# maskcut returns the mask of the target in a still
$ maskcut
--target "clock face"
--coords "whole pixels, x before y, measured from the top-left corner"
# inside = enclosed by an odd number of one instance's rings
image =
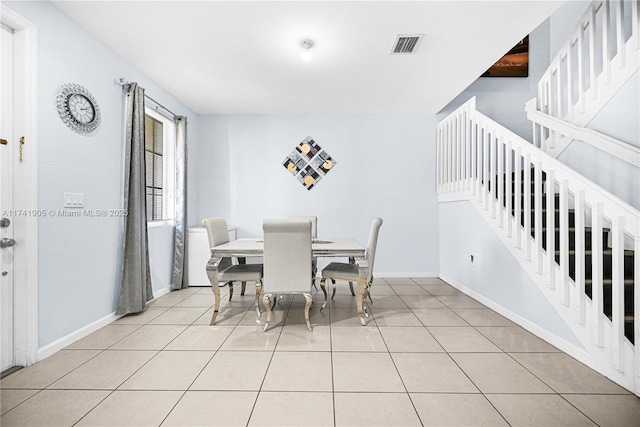
[[[85,96],[81,94],[71,94],[67,101],[68,108],[73,118],[82,124],[86,124],[90,123],[94,120],[95,116],[95,109],[91,101]]]
[[[80,85],[74,84],[67,84],[59,87],[56,98],[56,106],[61,119],[68,127],[77,133],[85,136],[89,136],[96,133],[100,125],[100,111],[97,102],[90,92]]]

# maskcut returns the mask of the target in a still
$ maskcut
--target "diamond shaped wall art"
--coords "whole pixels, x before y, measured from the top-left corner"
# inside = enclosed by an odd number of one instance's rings
[[[283,166],[296,177],[301,184],[308,190],[312,189],[336,164],[335,160],[308,135],[283,161]]]

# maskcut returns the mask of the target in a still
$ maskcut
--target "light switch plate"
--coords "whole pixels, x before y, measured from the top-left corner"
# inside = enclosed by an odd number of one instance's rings
[[[64,192],[64,208],[80,208],[84,207],[84,193],[70,193]]]

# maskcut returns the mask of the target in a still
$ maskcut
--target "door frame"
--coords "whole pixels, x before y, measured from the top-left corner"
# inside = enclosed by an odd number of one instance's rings
[[[0,3],[0,23],[13,30],[14,52],[21,52],[14,56],[14,65],[23,69],[24,79],[18,82],[19,87],[13,87],[21,93],[14,95],[14,122],[19,121],[14,127],[14,133],[24,133],[25,140],[23,162],[14,167],[14,209],[37,210],[38,206],[37,179],[37,145],[38,141],[37,114],[38,77],[37,70],[38,51],[37,46],[37,28],[34,24],[4,5]],[[14,346],[14,362],[16,366],[29,366],[37,361],[38,341],[38,217],[27,215],[21,233],[14,260]],[[14,85],[16,81],[14,73]]]

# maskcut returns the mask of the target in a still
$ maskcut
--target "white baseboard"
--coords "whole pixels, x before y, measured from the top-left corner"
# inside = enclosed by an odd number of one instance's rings
[[[116,315],[114,311],[102,318],[71,333],[66,335],[55,341],[43,347],[39,348],[37,352],[36,361],[40,361],[52,355],[66,347],[117,320],[124,316],[120,315]],[[170,292],[171,288],[164,288],[154,292],[154,300]]]

